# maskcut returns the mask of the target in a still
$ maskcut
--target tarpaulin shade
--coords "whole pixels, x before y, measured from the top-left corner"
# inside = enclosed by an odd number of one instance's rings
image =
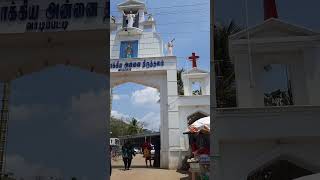
[[[188,126],[187,130],[183,133],[185,134],[194,133],[201,133],[199,132],[209,134],[210,132],[210,116],[206,117],[200,119],[196,121],[192,124]]]

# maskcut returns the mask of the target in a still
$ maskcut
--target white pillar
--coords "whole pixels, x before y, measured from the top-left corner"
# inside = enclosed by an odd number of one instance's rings
[[[238,107],[254,107],[254,88],[250,88],[250,78],[249,69],[250,69],[248,61],[248,55],[244,53],[242,54],[238,54],[234,57],[235,67],[235,78],[237,86],[237,97]]]
[[[143,23],[145,20],[144,11],[145,10],[141,9],[139,11],[139,23]]]
[[[179,114],[179,110],[177,104],[178,97],[177,84],[177,72],[176,68],[174,69],[167,70],[167,77],[168,107],[168,115],[169,147],[169,169],[174,169],[178,168],[178,166],[181,160],[181,152],[184,148],[183,149],[183,144],[181,141],[181,137],[183,137],[182,131],[180,129]]]
[[[168,123],[167,110],[167,81],[166,79],[162,79],[162,82],[160,88],[160,117],[161,121],[160,132],[160,140],[161,144],[160,155],[160,167],[163,168],[168,168],[168,156],[169,142],[168,131],[166,127],[168,127]]]

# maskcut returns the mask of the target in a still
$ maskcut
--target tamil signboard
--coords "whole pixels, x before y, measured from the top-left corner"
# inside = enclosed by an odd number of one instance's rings
[[[0,26],[2,30],[0,32],[7,28],[16,31],[33,32],[56,31],[64,31],[84,27],[82,28],[89,27],[96,25],[106,25],[106,20],[109,15],[109,1],[105,0],[65,0],[45,1],[33,0],[25,1],[17,0],[16,2],[13,0],[0,3]]]
[[[154,58],[138,58],[128,59],[126,58],[122,59],[110,60],[110,72],[114,72],[133,71],[144,71],[157,70],[176,69],[176,58],[174,57],[158,57]]]

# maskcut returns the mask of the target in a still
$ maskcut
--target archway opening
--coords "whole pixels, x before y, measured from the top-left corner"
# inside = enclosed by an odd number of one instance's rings
[[[105,76],[82,70],[78,68],[61,65],[46,68],[41,71],[19,77],[11,82],[10,100],[7,143],[6,150],[5,173],[10,174],[16,179],[36,179],[37,177],[47,179],[70,179],[73,177],[80,179],[84,178],[91,179],[106,179],[105,168],[105,133],[107,102],[106,91],[106,83]]]
[[[262,74],[263,89],[264,97],[264,105],[267,106],[283,106],[294,105],[294,101],[292,91],[292,84],[289,70],[290,66],[286,64],[269,64],[265,66],[264,65],[264,70]]]
[[[121,170],[125,170],[125,163],[122,156],[124,151],[126,153],[126,143],[129,142],[131,147],[129,149],[133,150],[135,155],[132,155],[132,160],[128,160],[131,162],[129,169],[134,168],[142,168],[147,167],[160,168],[160,157],[161,139],[160,141],[161,121],[162,116],[160,108],[161,106],[160,93],[158,89],[143,85],[129,82],[113,87],[112,91],[111,114],[110,129],[111,127],[111,137],[120,140],[120,145],[112,145],[112,166]],[[144,148],[147,144],[151,161],[151,167],[150,164],[150,160],[145,161],[145,156]]]
[[[285,180],[292,180],[301,177],[313,174],[313,172],[294,163],[284,159],[278,159],[256,170],[250,174],[247,178],[247,180],[280,180],[278,179]]]

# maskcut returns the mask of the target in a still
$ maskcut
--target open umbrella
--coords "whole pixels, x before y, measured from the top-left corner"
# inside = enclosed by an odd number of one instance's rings
[[[192,133],[190,134],[196,133],[203,132],[201,133],[209,134],[210,132],[210,116],[202,118],[201,118],[193,123],[194,124],[189,125],[187,129],[183,134],[187,134]]]

